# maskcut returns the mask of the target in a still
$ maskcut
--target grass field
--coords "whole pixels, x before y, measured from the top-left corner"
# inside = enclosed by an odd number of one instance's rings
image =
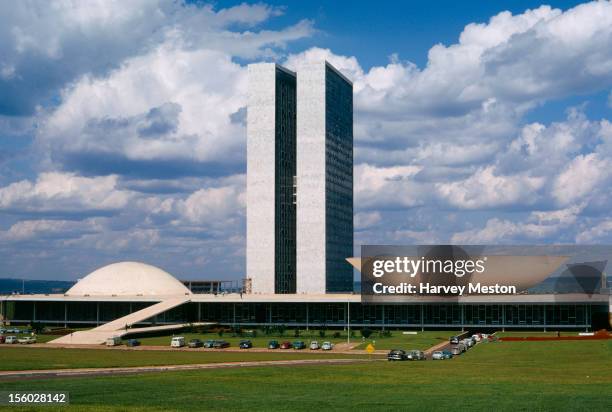
[[[530,411],[534,410],[575,411],[579,410],[598,411],[612,411],[612,341],[594,341],[584,342],[567,341],[563,342],[528,342],[480,344],[460,357],[449,361],[404,362],[392,363],[378,361],[352,365],[248,368],[147,374],[142,375],[52,380],[0,382],[1,390],[69,391],[74,410],[152,410],[163,411],[186,410],[347,410],[453,410],[488,411],[493,410]]]
[[[86,349],[39,348],[27,347],[0,347],[0,370],[24,370],[99,367],[141,366],[224,362],[303,359],[315,359],[319,358],[328,359],[365,357],[368,355],[350,355],[325,352],[307,353],[300,351],[251,352],[199,351],[165,351]]]
[[[354,349],[365,349],[368,343],[373,343],[376,349],[382,349],[386,350],[395,349],[413,350],[414,349],[425,350],[439,343],[448,341],[450,337],[462,333],[458,331],[420,331],[415,335],[403,335],[401,331],[393,331],[391,337],[371,337]]]
[[[504,332],[497,332],[496,335],[498,337],[557,337],[557,331],[550,331],[546,332],[540,331],[541,332],[527,331],[508,331]],[[560,336],[577,336],[579,332],[573,331],[560,331]]]

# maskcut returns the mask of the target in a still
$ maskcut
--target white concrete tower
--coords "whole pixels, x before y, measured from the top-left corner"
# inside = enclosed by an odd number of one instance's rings
[[[295,254],[295,206],[293,196],[293,179],[295,175],[295,145],[296,87],[295,73],[272,63],[249,64],[248,71],[247,143],[247,239],[246,274],[251,280],[251,289],[253,293],[295,293],[296,285]]]
[[[297,293],[317,293],[350,292],[353,288],[353,270],[344,259],[353,255],[353,106],[352,83],[329,63],[323,61],[298,67],[297,76],[297,198],[296,243]]]

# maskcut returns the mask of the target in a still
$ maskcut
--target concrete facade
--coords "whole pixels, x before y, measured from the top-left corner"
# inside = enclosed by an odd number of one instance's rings
[[[252,278],[252,289],[254,293],[274,293],[274,247],[275,241],[274,226],[275,222],[274,209],[274,180],[275,170],[274,163],[269,159],[275,155],[275,64],[257,64],[248,66],[247,142],[247,234],[246,269],[247,277]]]
[[[352,83],[325,61],[299,67],[297,82],[297,264],[297,293],[315,294],[352,291],[353,270],[344,260],[353,254],[353,121]]]
[[[297,229],[296,233],[297,243],[297,293],[320,294],[325,293],[326,287],[325,277],[326,265],[325,240],[326,239],[325,190],[325,68],[325,64],[316,64],[300,68],[298,73],[297,92],[297,178]]]
[[[249,65],[248,70],[249,82],[247,116],[247,250],[246,275],[252,280],[252,293],[295,293],[295,206],[293,202],[293,179],[295,172],[295,74],[275,64],[262,63]]]

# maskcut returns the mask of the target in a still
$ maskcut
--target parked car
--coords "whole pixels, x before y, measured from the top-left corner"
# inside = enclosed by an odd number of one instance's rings
[[[327,341],[322,343],[321,349],[326,351],[328,350],[332,350],[333,348],[333,344],[331,342]]]
[[[306,348],[306,344],[302,341],[296,341],[292,343],[294,349],[299,350],[304,349]]]
[[[467,347],[463,343],[459,343],[456,347],[461,351],[461,353],[465,352],[467,351]]]
[[[129,347],[133,347],[140,346],[140,342],[136,339],[129,339],[128,341],[127,339],[126,345]]]
[[[107,338],[106,342],[106,346],[116,346],[121,344],[121,338],[117,336],[113,336],[115,337]]]
[[[281,342],[280,349],[291,349],[292,347],[292,346],[291,342],[287,341]]]
[[[426,360],[426,357],[424,352],[419,350],[412,350],[407,353],[407,359],[410,360]]]
[[[6,344],[16,344],[17,342],[17,337],[12,335],[8,336],[6,336],[5,341]]]
[[[188,344],[188,347],[191,348],[196,348],[203,347],[203,342],[199,339],[191,339]]]
[[[252,342],[249,340],[241,340],[239,343],[239,348],[242,349],[248,349],[253,347]]]
[[[214,346],[215,340],[208,340],[204,342],[203,347],[206,348],[213,348]]]
[[[474,334],[473,336],[472,334],[472,339],[476,342],[480,342],[482,338],[480,334]]]
[[[388,353],[387,357],[388,361],[404,361],[408,359],[407,356],[406,352],[403,350],[393,349]]]
[[[319,345],[318,341],[311,341],[310,345],[310,349],[312,350],[316,350],[320,349],[320,345]]]
[[[8,331],[4,328],[0,328],[0,334],[3,334],[7,332]]]
[[[458,336],[454,336],[450,338],[450,343],[453,344],[458,344],[459,342],[459,338]]]
[[[447,350],[443,350],[442,353],[444,359],[452,359],[453,355],[451,351]]]
[[[459,346],[453,346],[451,349],[451,353],[455,356],[462,354],[463,351],[462,350]]]
[[[5,337],[2,335],[0,335],[0,344],[5,343]]]
[[[18,339],[18,343],[23,344],[31,344],[36,343],[36,339],[35,337],[27,336],[28,337],[23,337]]]
[[[174,336],[176,337],[172,337],[170,346],[174,348],[179,348],[185,346],[185,338],[182,336]]]
[[[212,348],[219,349],[230,347],[230,344],[226,341],[222,340],[216,340]]]
[[[279,341],[273,340],[268,342],[268,349],[278,349],[280,346],[278,342]]]
[[[467,338],[465,339],[464,339],[460,342],[463,343],[467,348],[471,348],[474,344],[474,343],[471,339]]]
[[[443,352],[441,351],[434,351],[432,355],[432,360],[443,360],[444,358]]]

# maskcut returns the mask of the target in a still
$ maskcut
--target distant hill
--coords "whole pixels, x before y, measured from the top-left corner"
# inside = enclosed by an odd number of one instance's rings
[[[7,279],[0,279],[0,294],[10,294],[15,292],[29,294],[40,294],[63,293],[76,283],[72,281],[60,281],[38,280]]]

